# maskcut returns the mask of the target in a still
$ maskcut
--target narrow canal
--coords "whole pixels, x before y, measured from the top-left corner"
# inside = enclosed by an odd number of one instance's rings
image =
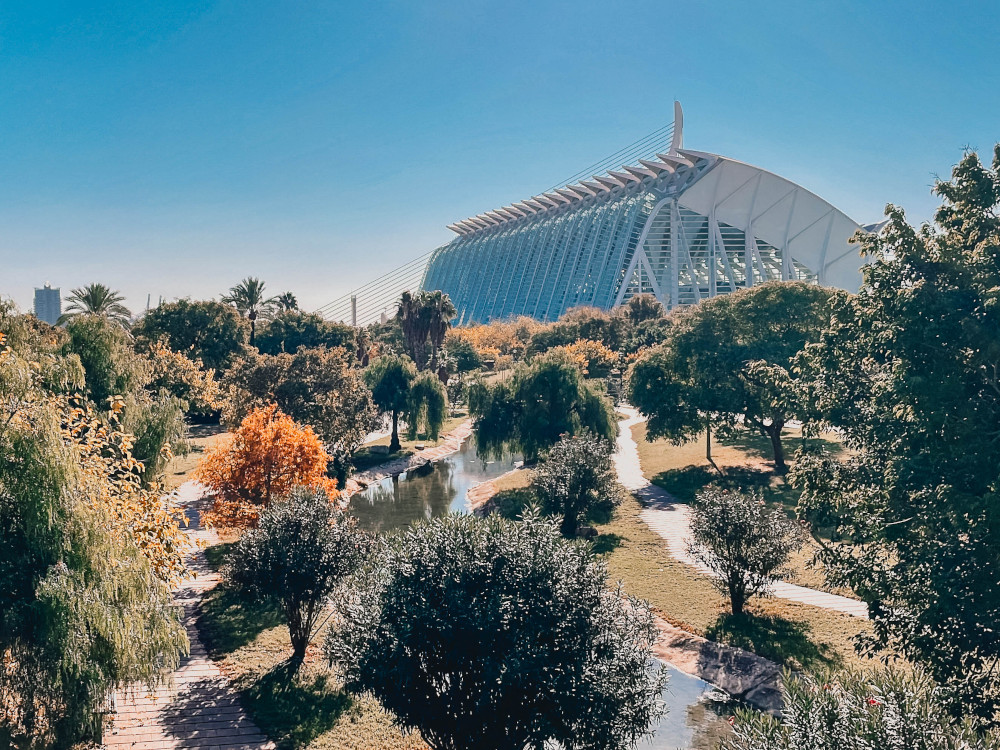
[[[467,513],[467,492],[476,484],[498,477],[514,468],[516,458],[510,455],[502,460],[485,462],[479,457],[470,441],[466,441],[458,452],[444,458],[422,471],[406,473],[374,483],[351,499],[350,512],[358,518],[360,527],[373,532],[387,532],[406,527],[412,522],[429,519],[451,513]],[[718,699],[724,697],[708,683],[668,666],[669,682],[663,697],[669,711],[655,728],[653,735],[639,744],[640,750],[701,750],[713,747],[729,728],[726,719],[730,709]]]

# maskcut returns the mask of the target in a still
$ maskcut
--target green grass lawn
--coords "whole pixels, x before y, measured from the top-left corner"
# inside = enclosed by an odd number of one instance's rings
[[[286,662],[291,650],[287,629],[277,608],[248,601],[222,583],[206,594],[202,602],[198,624],[201,637],[210,654],[240,693],[244,706],[261,729],[282,749],[339,750],[422,750],[427,747],[417,735],[404,736],[375,700],[368,696],[355,696],[346,692],[324,662],[319,650],[322,634],[310,646],[305,663],[295,677],[289,675]],[[221,564],[230,545],[221,544],[205,549],[206,556],[214,568]]]

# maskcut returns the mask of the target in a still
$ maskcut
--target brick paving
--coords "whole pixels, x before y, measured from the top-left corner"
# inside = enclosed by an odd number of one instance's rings
[[[644,421],[643,417],[634,408],[621,406],[617,409],[628,417],[619,422],[619,431],[614,459],[619,479],[624,486],[643,501],[645,505],[639,516],[653,531],[664,539],[668,550],[674,558],[708,575],[714,575],[709,569],[689,554],[688,547],[690,535],[689,509],[664,490],[651,482],[642,475],[637,446],[631,435],[630,427]],[[867,605],[854,599],[780,581],[774,581],[771,591],[772,595],[784,599],[840,612],[851,616],[868,619]]]
[[[189,561],[189,566],[198,576],[183,583],[175,593],[175,600],[183,609],[183,619],[190,643],[191,654],[183,659],[170,684],[151,691],[140,685],[116,696],[117,711],[112,729],[106,731],[104,747],[108,750],[172,750],[176,748],[199,748],[205,750],[272,750],[274,746],[246,714],[229,682],[208,656],[199,638],[196,626],[196,613],[202,595],[218,583],[219,577],[208,566],[202,550],[198,548]],[[202,488],[194,482],[187,482],[176,490],[177,501],[184,507],[190,522],[187,533],[192,540],[208,546],[219,540],[214,532],[200,527],[198,513],[202,506]]]

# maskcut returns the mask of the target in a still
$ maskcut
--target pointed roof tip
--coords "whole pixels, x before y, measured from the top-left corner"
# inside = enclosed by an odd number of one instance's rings
[[[683,111],[680,101],[674,100],[674,120],[673,133],[669,153],[676,154],[679,149],[683,148]]]

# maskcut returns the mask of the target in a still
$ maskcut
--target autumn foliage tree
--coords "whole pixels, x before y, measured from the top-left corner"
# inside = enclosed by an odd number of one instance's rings
[[[212,508],[203,515],[203,521],[223,527],[244,528],[256,526],[261,511],[296,487],[324,490],[332,500],[338,497],[334,482],[325,474],[330,459],[317,435],[307,426],[301,426],[272,404],[252,411],[243,421],[230,440],[210,450],[196,470],[195,478],[206,485],[215,497]]]

